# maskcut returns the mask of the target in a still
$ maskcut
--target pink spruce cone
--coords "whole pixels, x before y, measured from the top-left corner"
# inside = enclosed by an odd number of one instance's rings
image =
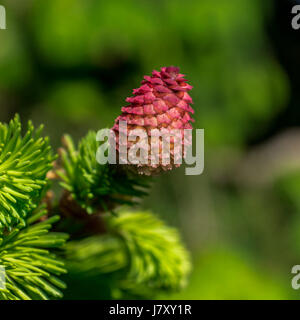
[[[122,137],[122,132],[118,121],[127,121],[127,130],[125,139],[127,139],[131,130],[138,129],[142,129],[146,134],[145,141],[138,141],[132,142],[127,140],[127,151],[134,144],[138,142],[147,144],[146,145],[149,156],[149,160],[145,163],[129,164],[130,168],[140,174],[152,175],[181,166],[174,160],[179,156],[183,156],[185,151],[183,146],[184,140],[183,129],[192,129],[191,123],[195,120],[191,118],[190,114],[195,112],[189,105],[193,103],[192,99],[187,92],[193,88],[186,81],[183,74],[179,74],[179,68],[175,67],[163,67],[160,72],[154,70],[151,76],[145,76],[139,88],[132,91],[134,96],[126,99],[129,105],[122,108],[122,113],[115,121],[113,128],[116,138],[116,147],[118,155],[123,159],[128,159],[128,153],[120,151],[122,142],[119,142],[119,137]],[[159,146],[159,153],[157,163],[151,162],[151,147],[150,138],[155,139],[155,134],[150,132],[154,129],[159,129],[162,133],[167,133],[174,129],[181,133],[179,137],[181,146],[177,149],[178,144],[174,144],[176,137],[171,138],[170,148],[171,152],[169,164],[163,163],[164,154],[162,150],[162,141],[161,137],[157,138]]]

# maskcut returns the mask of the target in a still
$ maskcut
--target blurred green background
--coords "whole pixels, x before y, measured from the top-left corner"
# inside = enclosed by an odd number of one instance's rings
[[[98,130],[104,127],[111,127],[126,99],[139,84],[144,74],[150,74],[153,69],[171,65],[179,66],[194,87],[191,93],[195,103],[195,128],[205,128],[205,170],[201,176],[185,176],[183,168],[156,178],[150,196],[140,205],[159,214],[170,224],[179,228],[188,247],[192,252],[194,268],[188,288],[167,298],[194,299],[299,299],[300,293],[291,288],[291,266],[300,263],[300,120],[297,71],[299,67],[300,41],[290,27],[289,7],[294,1],[224,0],[108,0],[2,0],[7,12],[7,30],[0,32],[0,121],[8,121],[17,111],[24,121],[31,118],[36,124],[45,123],[45,133],[50,135],[53,146],[58,148],[62,134],[68,132],[78,139],[90,129]]]

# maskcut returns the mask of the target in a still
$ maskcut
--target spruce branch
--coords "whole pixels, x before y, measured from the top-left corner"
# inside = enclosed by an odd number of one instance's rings
[[[57,175],[62,179],[61,186],[67,190],[75,201],[89,214],[97,213],[112,210],[119,205],[126,204],[131,205],[135,203],[135,199],[140,198],[147,194],[146,190],[148,186],[147,181],[144,177],[140,177],[124,170],[116,165],[99,165],[96,160],[96,153],[100,143],[96,141],[96,132],[90,131],[79,143],[78,148],[76,148],[71,137],[66,134],[63,139],[64,148],[60,150],[61,161],[63,170],[57,170]]]
[[[109,274],[123,269],[127,267],[129,262],[127,253],[123,241],[118,237],[108,234],[104,235],[98,235],[92,236],[79,240],[69,241],[65,247],[65,252],[66,264],[69,270],[74,273],[79,274],[82,276],[96,276],[102,274]]]
[[[178,290],[186,284],[187,276],[190,270],[190,260],[189,255],[183,246],[178,231],[175,229],[167,226],[159,219],[149,212],[139,212],[135,213],[129,212],[125,212],[117,218],[112,218],[108,223],[113,232],[116,232],[123,240],[129,253],[130,261],[128,274],[126,279],[122,283],[122,288],[138,294],[148,294],[148,290],[156,292],[162,290]]]
[[[54,159],[48,139],[41,137],[43,126],[35,129],[31,122],[28,122],[26,134],[22,135],[22,130],[20,120],[17,114],[14,119],[8,124],[4,124],[0,123],[0,230],[6,227],[9,229],[13,226],[20,223],[24,226],[26,217],[31,210],[35,208],[47,183],[46,175],[52,165]]]
[[[66,285],[57,277],[66,272],[63,262],[57,259],[56,255],[49,250],[61,247],[67,239],[67,235],[62,233],[55,233],[49,231],[54,223],[59,220],[59,216],[53,216],[43,221],[40,220],[48,213],[44,206],[41,206],[26,219],[26,226],[20,225],[15,228],[9,233],[0,235],[0,266],[4,267],[5,272],[6,288],[0,290],[0,300],[21,300],[38,299],[61,298],[62,294],[61,289],[65,289]]]
[[[167,226],[155,216],[149,212],[134,212],[124,211],[119,212],[117,216],[111,216],[106,217],[106,222],[109,230],[108,234],[90,237],[86,239],[68,242],[65,247],[66,249],[66,257],[68,268],[71,272],[82,274],[98,275],[103,274],[111,274],[118,271],[118,280],[114,290],[135,296],[149,297],[162,291],[171,291],[181,289],[185,284],[191,267],[189,255],[181,242],[178,232],[174,229]]]
[[[106,275],[111,281],[109,285],[113,296],[152,297],[159,292],[177,290],[184,286],[190,267],[189,255],[183,246],[177,231],[169,227],[149,212],[140,212],[120,211],[117,215],[103,214],[113,210],[119,205],[133,205],[140,198],[147,194],[148,178],[116,165],[101,165],[97,163],[96,156],[100,143],[96,141],[96,132],[89,132],[76,147],[70,135],[63,138],[64,148],[60,150],[60,159],[55,172],[51,170],[51,175],[60,177],[64,191],[59,203],[59,207],[52,205],[53,193],[46,194],[49,185],[47,179],[54,159],[48,139],[41,137],[42,126],[36,131],[30,121],[26,133],[22,136],[20,120],[17,115],[8,125],[0,124],[0,266],[5,268],[6,289],[0,289],[0,300],[60,298],[66,285],[57,277],[67,272],[63,262],[57,259],[54,249],[65,248],[61,252],[68,270],[72,273],[80,274],[85,277]],[[65,243],[68,236],[62,233],[50,232],[51,227],[60,218],[52,213],[65,213],[61,229],[65,231],[69,224],[76,225],[75,219],[79,217],[85,221],[78,224],[81,229],[79,240],[74,240]],[[76,230],[71,237],[77,239]],[[46,206],[51,210],[48,217]],[[44,205],[38,206],[42,199]]]

